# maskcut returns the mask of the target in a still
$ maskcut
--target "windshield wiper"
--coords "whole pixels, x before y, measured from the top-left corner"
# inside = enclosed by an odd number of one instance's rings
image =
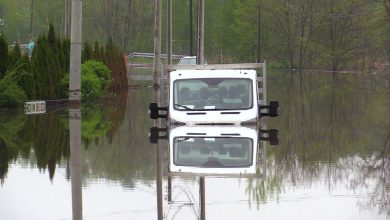
[[[184,105],[176,104],[174,104],[175,106],[183,108],[187,110],[193,110],[193,108],[188,107]]]

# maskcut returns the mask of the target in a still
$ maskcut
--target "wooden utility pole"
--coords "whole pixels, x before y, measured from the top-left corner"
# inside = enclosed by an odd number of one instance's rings
[[[161,19],[162,5],[161,0],[155,0],[155,20],[154,41],[154,66],[153,71],[154,81],[154,85],[153,85],[155,93],[155,100],[153,100],[157,103],[161,102],[160,101],[160,93],[156,91],[159,90],[160,86],[161,70]]]
[[[82,188],[81,165],[81,160],[82,156],[81,145],[81,112],[79,107],[74,108],[69,108],[69,126],[70,136],[69,134],[70,142],[70,165],[71,181],[72,203],[72,212],[73,220],[82,220]]]
[[[172,0],[168,0],[168,45],[167,62],[170,66],[172,63]]]
[[[199,25],[198,36],[198,43],[197,64],[204,64],[204,14],[205,10],[204,5],[205,7],[204,0],[199,0],[199,20],[198,27]]]
[[[199,193],[200,199],[199,197],[200,205],[200,220],[205,220],[206,218],[205,212],[206,214],[205,197],[206,193],[205,192],[205,178],[204,176],[200,176],[199,183]]]
[[[81,99],[81,57],[82,35],[82,0],[72,0],[71,29],[71,40],[70,63],[70,70],[69,93],[69,98],[70,102],[80,103]]]
[[[192,56],[193,56],[193,4],[192,0],[189,0],[189,40],[190,38],[189,43],[189,51],[190,49],[189,55]]]

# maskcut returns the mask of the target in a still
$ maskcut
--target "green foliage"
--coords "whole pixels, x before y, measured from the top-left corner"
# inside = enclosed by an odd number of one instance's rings
[[[64,73],[68,73],[69,72],[70,64],[70,39],[64,39],[62,42],[60,51],[61,50],[63,54],[61,62],[61,68],[62,68]]]
[[[8,163],[13,160],[17,158],[19,152],[22,144],[22,140],[18,134],[25,124],[26,120],[26,116],[22,115],[17,112],[11,112],[7,110],[7,112],[0,112],[0,131],[1,129],[0,136],[0,180],[3,181],[7,173],[8,169]]]
[[[8,66],[8,46],[7,42],[5,38],[1,33],[0,36],[0,79],[4,76],[7,70]]]
[[[27,100],[27,96],[23,89],[18,85],[19,80],[20,80],[25,73],[21,72],[19,68],[15,68],[15,69],[10,70],[6,73],[4,78],[0,80],[0,108],[9,107],[15,107],[22,104],[23,103]]]
[[[48,37],[48,42],[51,47],[54,48],[57,46],[56,43],[56,36],[55,31],[53,25],[54,24],[50,24],[49,26]]]
[[[65,72],[63,71],[68,68],[64,66],[66,61],[62,52],[60,43],[57,43],[57,39],[55,37],[55,33],[52,25],[49,31],[49,39],[45,35],[41,35],[38,39],[32,55],[31,64],[32,71],[33,75],[34,85],[34,89],[33,98],[38,99],[56,99],[60,98],[61,94],[60,87],[61,80]]]
[[[12,67],[16,65],[19,60],[20,60],[22,56],[19,44],[16,44],[13,48],[13,49],[9,55],[9,67]]]
[[[93,55],[92,57],[92,50],[90,45],[88,41],[87,40],[84,44],[84,48],[83,49],[81,58],[82,62],[83,63],[87,61],[88,60],[92,59]]]
[[[127,89],[128,85],[127,70],[127,68],[125,64],[125,59],[124,55],[119,48],[116,47],[111,38],[110,38],[106,46],[105,55],[105,63],[109,68],[111,71],[111,76],[113,83],[113,89],[117,91],[124,89]]]
[[[108,88],[111,84],[110,75],[111,75],[110,71],[103,63],[98,61],[91,60],[82,64],[81,81],[81,88],[82,96],[83,100],[87,101],[95,100],[102,97],[104,90]],[[66,74],[62,80],[61,79],[61,84],[62,98],[67,98],[67,94],[69,83],[69,74]]]
[[[48,114],[33,116],[28,117],[26,124],[20,133],[20,136],[27,148],[27,150],[19,149],[24,154],[25,158],[30,156],[31,149],[33,149],[34,155],[36,159],[36,164],[39,169],[48,170],[50,179],[54,177],[56,166],[56,164],[60,163],[61,159],[69,157],[69,131],[62,123],[64,112],[53,112]]]
[[[112,125],[112,123],[107,117],[104,113],[101,107],[101,106],[94,104],[96,105],[91,105],[83,106],[82,109],[82,120],[81,124],[82,136],[85,142],[87,142],[87,143],[91,140],[95,140],[100,137],[103,137],[110,129]]]
[[[299,0],[279,1],[241,0],[215,0],[206,2],[205,39],[205,54],[209,63],[252,62],[256,60],[259,52],[261,60],[266,59],[270,64],[287,63],[289,68],[315,68],[338,69],[350,68],[363,69],[373,65],[377,61],[384,62],[390,55],[389,0],[372,1],[356,0],[352,1],[348,0],[333,1],[325,0]],[[126,52],[153,52],[154,2],[142,0],[98,1],[84,0],[84,11],[83,34],[91,42],[97,41],[104,42],[111,38],[116,45]],[[34,1],[34,22],[32,36],[29,36],[30,12],[30,3],[25,0],[2,0],[6,24],[3,29],[10,41],[27,42],[29,38],[46,31],[49,25],[48,18],[52,23],[51,27],[56,27],[57,35],[64,35],[65,31],[70,29],[64,25],[64,1]],[[173,34],[174,38],[173,49],[175,54],[189,54],[189,0],[173,0]],[[193,0],[193,29],[194,48],[196,48],[196,14],[198,1]],[[105,61],[103,47],[94,48],[92,55],[95,60]],[[166,28],[162,27],[162,42],[163,53],[166,46]],[[165,21],[166,12],[162,16]]]
[[[92,54],[92,59],[99,61],[103,61],[104,59],[104,55],[103,57],[104,52],[104,48],[101,48],[98,42],[99,41],[95,41],[95,42]]]

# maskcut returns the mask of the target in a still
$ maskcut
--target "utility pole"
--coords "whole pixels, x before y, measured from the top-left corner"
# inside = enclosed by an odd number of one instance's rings
[[[193,56],[193,4],[192,0],[189,0],[189,35],[190,39],[189,46],[190,53],[188,54],[191,56]]]
[[[82,0],[72,0],[71,31],[71,40],[70,63],[70,70],[69,93],[69,99],[71,103],[80,103],[81,99],[81,61],[82,27]]]
[[[199,25],[198,36],[198,51],[197,64],[202,65],[200,64],[204,64],[204,23],[205,7],[204,9],[205,4],[204,0],[199,0],[199,20],[198,27]]]
[[[161,0],[155,0],[155,19],[154,42],[154,65],[153,72],[154,86],[153,84],[154,92],[154,102],[161,104],[161,93],[160,89],[161,79],[161,26],[162,4]],[[162,148],[161,143],[157,143],[155,147],[156,151],[155,153],[156,161],[156,180],[157,198],[158,218],[156,219],[163,220],[163,213],[162,208],[163,210],[162,193],[162,169],[161,165],[162,155]],[[161,127],[161,120],[157,120],[155,125],[159,128]]]
[[[199,193],[200,199],[199,197],[200,205],[200,220],[205,220],[206,218],[205,212],[206,214],[205,197],[206,193],[205,192],[205,178],[204,176],[200,176],[199,183]]]
[[[261,61],[261,0],[258,0],[257,3],[257,25],[258,31],[257,36],[257,45],[258,49],[257,54],[257,63],[260,63]]]
[[[31,11],[30,18],[30,38],[34,37],[33,36],[33,14],[34,4],[34,0],[31,0],[30,13]]]
[[[168,0],[168,46],[167,61],[168,65],[171,65],[172,63],[172,0]]]
[[[82,220],[82,188],[81,165],[81,160],[82,156],[81,145],[81,113],[79,105],[78,107],[69,109],[69,127],[70,135],[69,133],[70,145],[70,165],[71,181],[72,203],[72,212],[73,220]]]
[[[161,70],[161,17],[162,5],[161,0],[155,0],[155,20],[154,41],[154,66],[153,70],[154,76],[154,85],[153,85],[155,92],[155,102],[158,103],[160,102],[160,93],[156,91],[159,90],[160,86]]]

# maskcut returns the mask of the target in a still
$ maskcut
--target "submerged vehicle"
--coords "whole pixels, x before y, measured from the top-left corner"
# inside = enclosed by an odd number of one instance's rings
[[[254,127],[230,126],[181,126],[170,129],[165,136],[159,136],[159,129],[155,128],[151,128],[151,143],[157,143],[159,139],[169,139],[169,173],[195,173],[204,175],[227,174],[256,174],[256,167],[259,155],[258,150],[260,141],[268,141],[273,145],[278,144],[277,134],[277,130],[273,129],[267,131],[259,130]],[[264,138],[264,133],[268,134]]]
[[[202,127],[181,127],[171,130],[169,138],[170,150],[169,172],[215,174],[256,174],[257,150],[258,146],[257,133],[255,130],[243,127],[233,129],[224,127],[217,126],[208,128]]]
[[[178,65],[195,65],[197,64],[197,60],[196,56],[186,56],[182,58],[179,61]]]
[[[267,88],[258,88],[258,77],[256,71],[252,69],[213,69],[213,66],[199,66],[204,69],[195,69],[200,65],[194,65],[194,69],[180,69],[170,72],[169,77],[169,98],[167,107],[159,107],[157,103],[151,103],[149,109],[151,119],[167,118],[171,124],[204,125],[214,124],[227,125],[256,124],[262,116],[276,117],[279,104],[277,101],[271,101],[269,105],[261,105],[260,100],[259,93]]]

